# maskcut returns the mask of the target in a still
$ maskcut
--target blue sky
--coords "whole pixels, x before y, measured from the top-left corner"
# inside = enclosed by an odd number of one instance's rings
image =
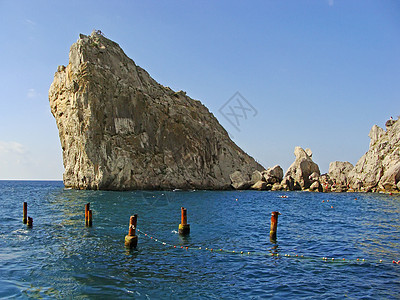
[[[79,38],[79,33],[90,34],[93,29],[99,29],[109,38],[117,42],[136,63],[147,70],[158,82],[175,90],[184,90],[191,97],[202,101],[228,131],[236,143],[266,167],[278,164],[286,170],[294,159],[293,151],[295,146],[312,149],[314,161],[318,163],[322,172],[327,172],[329,163],[336,160],[349,161],[354,164],[368,149],[370,129],[375,123],[382,127],[389,117],[400,115],[400,1],[368,1],[336,0],[300,1],[13,1],[0,0],[0,66],[0,179],[62,179],[63,170],[61,149],[55,121],[50,112],[47,93],[58,65],[67,65],[69,48]],[[255,110],[240,119],[240,126],[233,126],[225,112],[220,110],[236,92],[240,93]]]

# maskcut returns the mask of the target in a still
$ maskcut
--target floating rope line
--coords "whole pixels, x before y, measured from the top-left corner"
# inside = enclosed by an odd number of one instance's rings
[[[369,260],[357,258],[357,259],[336,258],[332,257],[318,257],[306,256],[298,254],[283,254],[266,252],[246,251],[239,251],[217,248],[185,246],[174,245],[160,240],[152,235],[146,233],[141,230],[137,229],[138,234],[142,235],[148,238],[153,241],[165,246],[176,249],[191,250],[213,252],[217,253],[234,254],[250,256],[267,256],[279,258],[290,258],[306,260],[313,261],[321,261],[328,263],[358,263],[356,264],[365,263],[375,263],[379,264],[388,263],[387,261],[379,260]],[[393,260],[390,264],[400,264],[400,260],[398,261]]]

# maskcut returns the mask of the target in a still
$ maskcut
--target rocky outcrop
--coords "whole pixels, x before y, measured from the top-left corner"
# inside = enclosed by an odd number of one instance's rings
[[[274,167],[269,168],[261,173],[263,178],[262,180],[263,180],[269,184],[273,184],[279,182],[281,182],[283,178],[283,170],[279,165],[275,165]]]
[[[370,143],[368,152],[362,156],[355,166],[348,162],[334,162],[330,163],[328,174],[321,176],[319,180],[324,191],[338,192],[353,191],[362,191],[366,192],[379,191],[392,191],[399,190],[398,185],[400,178],[400,122],[392,119],[386,122],[386,131],[375,124],[369,131]]]
[[[380,127],[376,125],[374,125],[371,129],[369,133],[370,141],[369,147],[371,147],[385,134],[385,130]]]
[[[395,163],[397,164],[392,164],[384,173],[379,182],[379,187],[382,189],[390,191],[396,189],[398,184],[400,181],[400,162]]]
[[[385,131],[374,124],[369,134],[370,139],[371,137],[369,150],[362,156],[353,169],[348,175],[348,180],[352,189],[358,191],[376,191],[380,190],[389,191],[397,189],[397,185],[400,180],[400,120],[389,120],[386,124],[386,131]]]
[[[263,176],[261,172],[257,170],[255,170],[252,175],[251,178],[251,183],[253,183],[253,184],[259,181],[262,181],[263,180]]]
[[[257,170],[253,172],[251,180],[251,187],[249,188],[256,190],[268,190],[281,189],[280,187],[280,183],[282,180],[283,175],[283,171],[281,167],[279,165],[275,165],[275,166],[261,172]]]
[[[261,181],[258,181],[250,187],[252,188],[250,189],[259,190],[269,190],[273,187],[272,186],[267,184],[267,182],[263,181],[259,180]]]
[[[284,177],[281,183],[281,188],[284,190],[289,191],[293,191],[294,189],[295,184],[294,179],[290,176]]]
[[[338,185],[343,185],[347,186],[349,184],[348,179],[348,174],[351,172],[354,167],[350,162],[344,162],[336,161],[330,163],[329,168],[328,174],[330,179],[333,181],[332,184],[334,183]]]
[[[316,172],[313,172],[309,177],[309,179],[312,185],[313,182],[314,184],[314,182],[319,180],[320,174]]]
[[[230,175],[231,185],[234,189],[241,190],[247,189],[252,185],[252,181],[250,179],[248,174],[243,173],[240,171],[236,171]]]
[[[318,165],[312,161],[312,152],[309,148],[305,150],[300,147],[295,147],[294,153],[296,157],[294,161],[285,174],[285,178],[290,177],[294,180],[294,186],[296,186],[296,182],[301,189],[308,189],[313,182],[313,180],[309,178],[312,173],[316,173],[320,176],[320,171]]]
[[[52,113],[56,120],[63,153],[63,162],[65,170],[63,178],[65,186],[80,189],[109,189],[113,190],[193,188],[204,189],[226,189],[233,185],[238,188],[247,186],[243,182],[251,182],[250,177],[254,170],[264,169],[234,143],[217,120],[200,101],[191,99],[182,91],[176,92],[159,84],[144,70],[127,57],[119,45],[96,32],[89,36],[81,35],[78,41],[71,46],[68,66],[59,66],[49,91],[49,100]],[[241,185],[237,180],[244,180]]]
[[[287,171],[284,178],[281,177],[283,173],[282,169],[278,165],[263,172],[255,171],[252,176],[252,189],[261,190],[270,190],[274,191],[283,190],[289,191],[298,190],[305,190],[319,192],[341,192],[354,191],[375,192],[379,191],[388,192],[400,192],[400,120],[396,120],[390,119],[385,123],[386,131],[375,124],[369,132],[370,144],[368,152],[362,156],[355,166],[348,162],[335,161],[330,163],[328,174],[321,175],[317,164],[312,161],[312,151],[309,149],[304,150],[297,146],[294,151],[296,158],[294,162]]]
[[[315,191],[322,192],[323,190],[321,185],[319,181],[317,180],[313,182],[309,188],[310,191]]]
[[[281,168],[277,166],[261,172],[257,171],[253,173],[251,189],[262,190],[270,190],[274,191],[283,190],[289,191],[298,190],[305,190],[319,192],[343,192],[352,191],[375,192],[379,191],[388,192],[400,192],[400,120],[395,120],[391,119],[386,122],[386,131],[375,124],[369,132],[370,142],[370,146],[368,152],[362,156],[355,166],[348,162],[343,162],[337,161],[330,163],[328,174],[321,175],[317,164],[312,161],[312,151],[309,149],[304,150],[297,146],[294,151],[296,158],[294,162],[287,171],[283,179],[281,177],[283,173]]]

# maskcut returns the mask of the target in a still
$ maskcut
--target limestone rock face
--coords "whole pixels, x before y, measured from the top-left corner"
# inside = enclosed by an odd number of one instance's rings
[[[331,180],[332,180],[337,184],[343,185],[347,185],[348,183],[348,175],[350,172],[354,167],[350,162],[344,162],[336,161],[330,163],[329,168],[328,174]]]
[[[397,185],[400,180],[400,120],[389,120],[386,124],[387,131],[385,131],[374,124],[369,135],[371,139],[369,150],[362,156],[348,176],[351,187],[355,190],[368,191],[380,189],[389,190],[397,189]]]
[[[267,190],[269,186],[268,186],[267,182],[263,181],[259,180],[261,181],[256,182],[255,184],[251,186],[251,189],[258,190]]]
[[[267,182],[273,184],[277,182],[281,182],[283,178],[283,169],[278,165],[273,166],[275,167],[271,167],[266,170],[262,172],[263,180]]]
[[[307,148],[303,151],[305,151],[307,155],[311,158],[313,154],[314,153],[310,150],[312,149]]]
[[[271,191],[278,191],[283,190],[283,188],[281,184],[279,183],[274,183],[271,188]]]
[[[316,172],[313,172],[309,177],[310,182],[314,183],[314,182],[319,180],[320,176],[320,174]]]
[[[321,185],[319,181],[316,181],[312,183],[309,189],[311,191],[317,191],[321,192],[322,190],[322,189]]]
[[[291,191],[294,190],[294,179],[290,176],[288,176],[284,178],[281,183],[282,188],[287,191]]]
[[[252,182],[249,177],[248,174],[244,174],[240,171],[236,171],[230,175],[231,184],[234,189],[242,190],[247,189],[252,185]]]
[[[296,181],[301,188],[301,189],[305,189],[309,188],[313,181],[308,177],[315,172],[320,176],[320,171],[318,165],[314,163],[311,157],[312,153],[310,149],[307,149],[307,152],[300,147],[295,147],[294,153],[296,157],[294,161],[285,174],[285,178],[289,176],[292,177],[295,183],[294,184],[296,187]]]
[[[263,178],[263,176],[261,172],[257,170],[253,172],[251,179],[252,184],[257,183],[257,182],[262,180]]]
[[[379,183],[380,187],[386,190],[392,190],[396,188],[396,184],[400,182],[400,162],[395,163],[397,164],[392,164],[384,173]]]
[[[385,130],[384,130],[380,127],[376,125],[374,125],[371,129],[369,133],[370,141],[370,147],[376,143],[381,137],[381,136],[385,134]]]
[[[68,65],[58,67],[49,91],[49,100],[52,113],[56,120],[63,153],[63,162],[65,170],[63,178],[65,186],[80,189],[107,189],[114,190],[192,188],[205,189],[225,189],[230,187],[232,182],[230,175],[239,170],[245,181],[249,179],[254,170],[263,170],[262,166],[238,147],[229,137],[227,133],[215,118],[201,102],[190,98],[182,91],[176,92],[157,83],[146,71],[135,64],[116,43],[95,32],[89,36],[81,35],[77,42],[71,46]]]

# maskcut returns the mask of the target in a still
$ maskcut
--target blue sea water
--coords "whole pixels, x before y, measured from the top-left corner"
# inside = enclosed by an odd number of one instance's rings
[[[153,299],[255,299],[260,298],[283,299],[400,299],[400,265],[391,262],[400,260],[400,196],[373,194],[288,192],[288,198],[279,198],[284,192],[228,191],[221,192],[209,191],[140,191],[126,192],[66,190],[61,182],[0,181],[0,298],[4,298]],[[128,251],[124,246],[124,237],[128,232],[129,216],[138,213],[138,227],[141,233],[137,249]],[[186,238],[177,234],[181,205],[187,208],[191,232]],[[276,244],[269,240],[269,230],[271,211],[281,211]],[[33,217],[33,228],[29,229],[22,222],[22,206],[24,201],[28,202],[28,215]],[[93,211],[93,227],[84,227],[84,205],[89,202]]]

